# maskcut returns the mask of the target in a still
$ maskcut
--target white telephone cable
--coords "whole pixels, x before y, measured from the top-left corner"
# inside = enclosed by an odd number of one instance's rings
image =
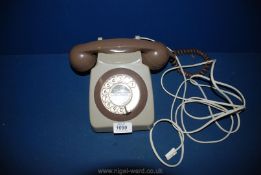
[[[161,119],[155,122],[152,127],[150,131],[150,143],[153,151],[157,158],[165,165],[169,167],[175,167],[179,165],[182,161],[184,154],[184,136],[185,134],[191,139],[196,142],[201,143],[216,143],[220,142],[224,140],[231,134],[239,130],[240,124],[240,118],[239,113],[245,109],[245,99],[242,93],[234,87],[225,83],[219,82],[214,79],[214,74],[215,60],[208,61],[196,64],[188,65],[181,65],[177,56],[176,60],[179,66],[173,67],[167,70],[162,74],[161,79],[161,85],[164,91],[169,95],[173,97],[173,102],[171,106],[171,112],[170,119]],[[156,125],[162,122],[170,123],[173,127],[178,132],[180,139],[180,145],[175,148],[172,148],[165,156],[167,160],[171,159],[172,157],[176,155],[177,151],[181,150],[180,156],[176,164],[170,164],[163,160],[158,153],[153,141],[153,131]],[[167,90],[164,85],[163,81],[166,74],[179,68],[181,72],[184,79],[178,88],[177,92],[174,94]],[[220,130],[226,133],[222,138],[215,140],[200,140],[195,138],[190,135],[201,131],[214,123],[217,125]],[[194,75],[187,79],[183,69],[202,65],[211,63],[210,78],[202,75]],[[186,109],[186,105],[192,103],[199,103],[207,106],[209,111],[210,115],[206,116],[195,116],[189,113]],[[188,131],[185,126],[184,121],[184,114],[191,118],[195,120],[209,120],[200,127],[193,130]],[[225,98],[227,102],[218,101],[214,100],[209,100],[203,88],[211,88]],[[203,97],[187,97],[187,92],[188,84],[198,87]],[[227,130],[221,126],[217,121],[221,119],[226,117],[230,117],[231,121],[229,130]],[[202,84],[198,83],[196,79],[202,79],[209,82],[211,85]],[[231,100],[230,96],[234,97],[242,103],[240,104],[236,104]],[[177,100],[181,101],[176,109],[174,117],[173,116],[174,107]],[[213,112],[212,108],[221,111],[216,113]],[[180,91],[183,87],[183,94],[179,96]],[[221,89],[221,87],[225,87],[231,91]],[[236,117],[237,123],[235,127],[234,117]],[[180,121],[177,120],[180,115]],[[178,123],[180,122],[180,126]]]
[[[179,165],[182,161],[184,154],[184,136],[185,134],[191,139],[196,142],[201,143],[217,143],[222,141],[226,139],[229,135],[238,131],[240,127],[240,118],[239,113],[245,109],[246,102],[244,96],[239,90],[232,86],[215,80],[214,75],[215,60],[212,60],[190,65],[184,65],[182,66],[177,56],[175,56],[178,66],[170,68],[163,73],[161,77],[161,85],[164,91],[169,95],[173,97],[173,101],[171,106],[170,119],[160,119],[156,121],[150,131],[150,143],[153,151],[157,158],[165,165],[169,167],[175,167]],[[181,148],[181,155],[176,164],[170,164],[163,160],[158,153],[155,147],[153,140],[153,130],[155,126],[162,122],[166,122],[172,124],[173,128],[178,132],[180,139],[180,145],[175,148],[172,148],[165,156],[167,160],[171,159]],[[179,69],[182,74],[184,80],[183,81],[178,88],[175,94],[172,93],[166,89],[163,82],[164,77],[167,73]],[[214,140],[200,140],[193,137],[190,135],[201,131],[214,123],[217,125],[220,130],[226,133],[222,138]],[[211,63],[210,78],[199,74],[193,75],[189,78],[186,78],[185,73],[183,69],[188,68],[199,66]],[[189,113],[186,109],[186,105],[191,103],[199,103],[207,106],[209,111],[210,115],[204,116],[195,116]],[[209,120],[200,127],[196,129],[189,131],[186,128],[183,120],[184,118],[184,114],[185,114],[192,119],[197,120]],[[209,100],[203,88],[211,88],[222,96],[228,102],[224,102],[215,100]],[[192,97],[186,98],[187,92],[188,83],[197,87],[200,91],[203,97]],[[225,118],[230,116],[231,122],[229,130],[222,127],[218,122],[219,119]],[[210,83],[210,85],[202,84],[198,83],[195,79],[202,79]],[[148,40],[155,43],[155,40],[145,37],[136,36],[136,39]],[[176,109],[174,118],[173,120],[174,107],[177,100],[181,101]],[[241,104],[235,104],[229,96],[231,96],[241,102]],[[178,124],[178,114],[180,116],[181,128]],[[234,119],[235,115],[237,122],[236,127],[234,127]],[[219,110],[220,112],[213,113],[212,108]],[[183,92],[182,96],[179,96],[180,91],[183,87]],[[224,87],[230,91],[221,89],[220,87]],[[173,53],[173,51],[168,47],[166,48]]]

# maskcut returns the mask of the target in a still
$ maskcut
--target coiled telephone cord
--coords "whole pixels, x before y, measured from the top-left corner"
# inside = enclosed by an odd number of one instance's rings
[[[204,59],[203,60],[203,61],[207,61],[212,60],[208,56],[207,54],[200,50],[195,48],[191,48],[193,49],[186,49],[172,50],[174,51],[170,52],[171,56],[170,62],[175,68],[175,66],[179,66],[175,57],[187,55],[195,56],[199,56]],[[209,71],[210,65],[211,64],[204,64],[200,70],[196,72],[189,72],[184,70],[184,72],[185,76],[189,78],[190,77],[193,75],[199,74],[204,75]],[[181,73],[181,69],[177,69],[178,72]]]

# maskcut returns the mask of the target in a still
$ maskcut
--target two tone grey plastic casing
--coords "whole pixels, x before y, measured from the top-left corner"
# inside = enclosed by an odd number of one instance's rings
[[[114,121],[108,118],[101,113],[97,107],[95,102],[94,95],[95,87],[100,77],[104,74],[110,70],[117,68],[122,68],[129,69],[135,72],[141,76],[145,83],[147,88],[148,95],[146,104],[142,111],[134,118],[128,121],[132,123],[132,131],[139,130],[147,130],[151,127],[154,122],[154,109],[153,94],[150,71],[148,67],[142,63],[142,59],[141,52],[137,51],[138,52],[126,53],[112,53],[108,54],[104,53],[98,53],[97,62],[95,66],[91,71],[90,78],[89,101],[90,121],[92,128],[97,132],[113,132],[113,123],[117,122],[119,121]]]

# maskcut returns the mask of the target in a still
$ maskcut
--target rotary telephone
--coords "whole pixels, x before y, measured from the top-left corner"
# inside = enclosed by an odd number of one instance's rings
[[[173,55],[164,45],[158,42],[154,42],[137,38],[133,39],[116,39],[100,40],[75,46],[71,51],[70,56],[70,61],[72,66],[76,71],[83,72],[91,70],[89,98],[90,123],[94,130],[98,132],[109,132],[113,131],[113,123],[128,121],[132,124],[132,130],[143,130],[150,129],[154,121],[154,109],[153,94],[150,71],[151,70],[155,71],[160,69],[168,62],[169,57]],[[207,56],[200,54],[207,60]]]
[[[162,68],[168,60],[168,50],[161,44],[143,40],[133,39],[111,39],[107,40],[100,40],[77,46],[72,49],[70,56],[72,66],[78,71],[83,72],[91,69],[90,82],[89,102],[90,118],[91,125],[96,132],[109,132],[113,130],[113,123],[127,121],[131,122],[132,126],[132,130],[144,130],[150,128],[154,121],[154,109],[152,85],[150,74],[150,70],[156,70]]]
[[[77,72],[83,73],[90,71],[89,108],[90,122],[93,129],[98,132],[128,133],[139,130],[150,130],[150,143],[153,151],[159,160],[165,165],[170,167],[174,167],[180,164],[182,160],[184,152],[184,137],[186,135],[194,141],[200,143],[216,143],[222,141],[232,133],[236,132],[240,125],[239,113],[245,108],[245,99],[241,92],[232,86],[215,80],[213,74],[216,61],[211,59],[203,52],[197,49],[172,50],[168,47],[154,40],[143,37],[137,36],[132,39],[110,39],[104,40],[100,38],[96,41],[78,45],[72,48],[70,55],[70,62],[73,69]],[[153,141],[153,130],[155,126],[162,122],[170,123],[179,134],[181,145],[172,148],[165,156],[167,160],[171,159],[180,149],[181,153],[176,164],[170,164],[163,160],[159,155]],[[157,71],[161,69],[166,65],[169,60],[173,66],[162,74],[161,85],[164,91],[169,95],[173,97],[173,102],[171,108],[171,114],[170,119],[160,119],[155,122],[154,109],[153,89],[151,81],[151,75],[150,71]],[[212,141],[203,141],[191,135],[205,129],[211,124],[215,124],[226,134],[223,138]],[[171,71],[177,71],[183,76],[184,80],[180,85],[175,94],[171,93],[164,85],[164,76]],[[198,103],[206,106],[209,111],[209,115],[200,117],[191,115],[186,109],[184,105]],[[196,120],[208,120],[205,124],[196,129],[188,131],[184,125],[183,119],[185,115]],[[178,57],[184,55],[197,55],[203,58],[203,62],[191,65],[181,65]],[[225,101],[208,100],[203,88],[210,88],[215,91],[220,95],[224,97]],[[196,86],[202,94],[198,97],[187,97],[186,92],[189,85]],[[231,119],[231,126],[229,130],[222,127],[218,120],[225,117]],[[187,68],[194,67],[201,66],[200,70],[194,73],[186,71]],[[230,96],[232,96],[239,100],[242,104],[235,104]],[[174,104],[179,100],[180,102],[174,114]],[[197,79],[202,79],[210,84],[198,83]],[[234,115],[238,121],[234,129]],[[210,76],[206,76],[209,71]],[[183,87],[183,93],[180,92]]]

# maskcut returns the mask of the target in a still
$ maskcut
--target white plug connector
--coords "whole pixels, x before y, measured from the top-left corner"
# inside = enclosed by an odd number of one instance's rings
[[[135,39],[140,40],[141,38],[138,34],[137,36],[136,34]]]
[[[166,159],[169,160],[177,154],[177,150],[174,148],[173,148],[166,154],[165,155]]]

